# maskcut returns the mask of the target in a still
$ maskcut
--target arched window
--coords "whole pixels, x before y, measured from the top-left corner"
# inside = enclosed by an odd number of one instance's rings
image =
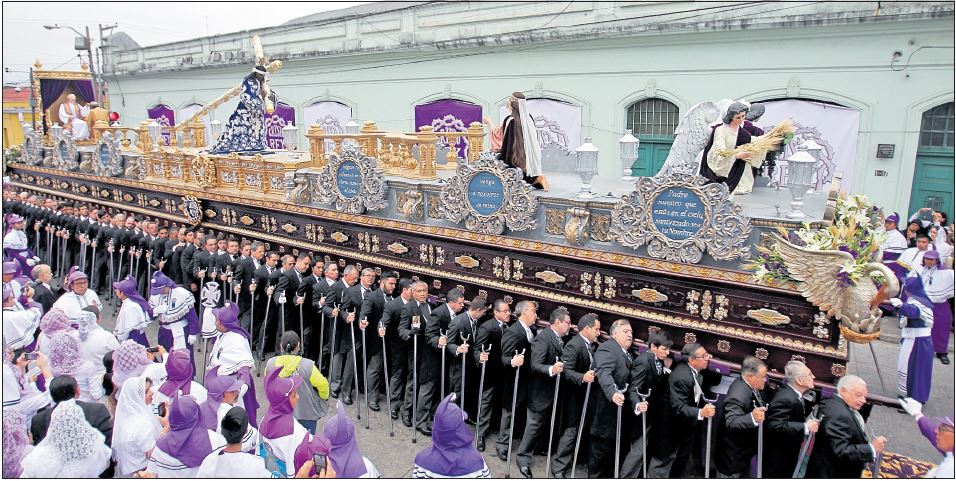
[[[632,167],[633,176],[653,176],[660,170],[668,154],[674,139],[674,132],[680,120],[679,108],[674,104],[662,98],[647,98],[631,104],[627,109],[626,128],[631,129],[634,135],[641,141],[638,154],[638,159]]]
[[[921,208],[926,207],[945,212],[951,219],[954,214],[954,152],[954,102],[947,102],[925,111],[922,116],[909,208],[910,214]]]

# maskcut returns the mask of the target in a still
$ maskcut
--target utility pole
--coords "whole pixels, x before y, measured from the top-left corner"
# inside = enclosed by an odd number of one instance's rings
[[[97,57],[99,62],[101,75],[101,82],[100,87],[102,90],[102,98],[105,103],[103,107],[109,110],[108,98],[105,80],[103,76],[106,70],[106,66],[108,62],[107,57],[108,52],[106,50],[109,45],[108,45],[104,36],[104,32],[109,32],[118,27],[118,24],[108,25],[99,24],[100,44]]]
[[[96,72],[94,69],[95,64],[93,63],[92,44],[92,40],[89,27],[87,26],[85,27],[86,35],[86,44],[88,56],[90,70],[91,76],[93,80],[94,86],[94,99],[98,101],[100,100],[101,95],[97,86],[97,79]]]

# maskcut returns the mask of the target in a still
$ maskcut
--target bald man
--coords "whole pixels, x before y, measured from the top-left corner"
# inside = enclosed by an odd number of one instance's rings
[[[60,120],[68,133],[69,131],[73,140],[84,140],[89,138],[90,134],[89,126],[84,120],[89,113],[89,109],[77,103],[75,94],[68,94],[67,101],[60,104],[58,115]]]

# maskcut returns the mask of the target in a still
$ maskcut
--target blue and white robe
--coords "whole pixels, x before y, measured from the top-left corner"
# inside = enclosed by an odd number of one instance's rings
[[[266,141],[264,115],[264,103],[261,93],[261,85],[255,75],[251,74],[243,80],[239,104],[234,112],[230,117],[227,124],[210,153],[215,154],[226,154],[234,152],[243,153],[252,153],[266,150]]]

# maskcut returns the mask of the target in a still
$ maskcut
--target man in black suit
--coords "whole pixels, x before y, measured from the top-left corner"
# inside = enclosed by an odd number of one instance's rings
[[[480,394],[480,416],[477,420],[476,432],[478,437],[477,446],[478,450],[483,452],[485,448],[484,440],[492,418],[496,418],[495,413],[500,409],[502,394],[501,382],[505,369],[499,361],[502,357],[501,344],[502,335],[512,320],[510,305],[499,299],[494,301],[492,308],[493,319],[480,324],[477,329],[475,347],[471,354],[480,367],[484,363],[485,375],[483,390]]]
[[[384,325],[380,326],[386,304],[391,301],[398,277],[397,272],[384,272],[379,282],[379,288],[371,292],[366,292],[358,318],[360,330],[364,333],[361,347],[366,353],[367,392],[369,408],[373,411],[380,411],[379,398],[382,387],[383,372],[382,341],[386,334],[386,329]],[[371,270],[374,279],[375,271]]]
[[[614,458],[617,442],[622,444],[622,453],[625,446],[624,441],[629,439],[629,434],[635,423],[634,407],[630,406],[625,391],[620,392],[628,384],[633,363],[632,355],[629,351],[633,343],[633,328],[627,319],[619,319],[613,322],[609,331],[611,339],[602,343],[595,353],[596,376],[600,390],[595,401],[595,416],[590,429],[591,445],[588,461],[588,477],[611,477],[615,471]],[[617,410],[621,409],[621,437],[617,439]]]
[[[333,321],[336,335],[335,344],[330,346],[333,359],[329,378],[331,396],[338,398],[343,380],[343,373],[347,363],[351,364],[351,357],[352,341],[348,329],[352,328],[351,323],[347,322],[349,315],[348,308],[353,310],[356,317],[361,306],[361,298],[357,302],[353,299],[349,306],[345,306],[344,291],[355,284],[359,277],[359,270],[353,265],[348,265],[343,269],[341,278],[326,291],[326,299],[323,311],[327,317]],[[347,401],[351,402],[351,399],[343,399],[343,402]]]
[[[238,266],[239,256],[239,241],[232,236],[225,240],[226,246],[225,252],[219,253],[216,259],[216,269],[219,273],[219,279],[223,284],[224,297],[228,299],[235,299],[236,295],[235,288],[239,287],[241,293],[241,286],[236,282],[235,273]],[[240,307],[240,317],[242,312]]]
[[[301,338],[302,334],[299,330],[300,322],[300,308],[304,312],[305,295],[299,290],[303,280],[308,273],[311,262],[311,256],[304,252],[299,254],[294,266],[283,273],[279,278],[277,287],[274,295],[276,302],[281,304],[284,315],[284,326],[280,321],[280,331],[296,331]],[[277,336],[281,338],[282,332]]]
[[[549,442],[549,423],[555,403],[555,380],[564,370],[565,366],[561,359],[564,348],[563,338],[568,334],[571,326],[570,315],[566,309],[559,307],[552,312],[549,319],[550,327],[539,332],[532,343],[531,374],[527,390],[527,415],[524,435],[516,453],[516,462],[522,475],[527,478],[532,478],[531,468],[534,450],[538,444]]]
[[[758,427],[764,422],[767,409],[760,392],[765,388],[767,369],[765,364],[754,356],[746,356],[741,363],[741,376],[733,381],[724,400],[723,418],[718,431],[721,442],[717,443],[715,462],[719,478],[740,478],[749,476],[750,460],[757,452]]]
[[[666,434],[667,393],[671,359],[669,357],[672,340],[662,332],[655,332],[648,337],[648,350],[636,357],[632,366],[629,383],[628,396],[632,405],[636,406],[645,401],[641,395],[651,394],[646,400],[648,404],[646,413],[648,429],[647,442],[648,456],[663,443],[657,442],[651,444],[651,440],[663,439]],[[637,478],[644,464],[644,447],[643,420],[639,418],[632,430],[630,450],[622,465],[621,478]]]
[[[425,282],[417,281],[411,287],[413,300],[405,305],[402,311],[399,327],[399,336],[411,344],[409,372],[402,415],[402,423],[409,427],[413,427],[423,433],[430,435],[428,408],[424,408],[425,416],[422,415],[422,403],[431,403],[439,373],[438,359],[435,355],[428,357],[429,353],[436,354],[437,352],[428,346],[426,333],[429,323],[435,322],[432,318],[432,308],[427,301],[428,287]],[[413,401],[418,404],[416,413],[412,413]],[[416,362],[415,345],[417,341],[417,364]],[[418,386],[413,382],[417,376]],[[423,398],[422,393],[429,393]]]
[[[716,414],[716,407],[704,401],[703,380],[702,372],[707,368],[711,356],[704,347],[696,343],[688,343],[682,349],[682,361],[675,366],[668,380],[668,400],[667,435],[662,442],[666,443],[659,455],[655,453],[648,467],[649,477],[658,478],[679,477],[686,467],[695,434],[698,430],[698,425]]]
[[[552,467],[552,476],[556,478],[564,478],[572,464],[574,451],[587,386],[594,382],[595,378],[593,350],[600,331],[600,320],[596,314],[591,313],[581,317],[577,323],[578,333],[565,344],[562,354],[564,365],[564,381],[562,385],[563,413],[560,423],[563,430],[554,455]],[[589,414],[594,404],[594,397],[589,397]],[[586,423],[585,430],[590,427]]]
[[[457,376],[460,382],[460,372],[456,373],[456,360],[461,359],[456,357],[463,352],[467,352],[467,346],[459,346],[460,339],[456,339],[447,335],[449,333],[452,321],[464,307],[464,300],[463,293],[457,289],[452,289],[446,295],[446,302],[432,311],[432,319],[436,322],[429,322],[426,331],[429,345],[433,352],[428,353],[428,358],[433,358],[441,370],[442,355],[445,361],[444,382],[445,389],[436,396],[432,396],[435,408],[448,392],[454,392],[455,387],[454,380]],[[441,376],[438,381],[441,385]],[[458,366],[460,369],[460,360]]]
[[[181,226],[175,233],[171,231],[164,250],[165,260],[162,269],[165,274],[178,284],[183,285],[183,277],[180,260],[182,252],[185,246],[186,228]]]
[[[304,356],[313,359],[317,359],[319,350],[318,345],[320,334],[320,326],[321,318],[320,311],[314,307],[314,301],[315,287],[316,283],[322,280],[322,276],[325,264],[323,260],[316,257],[311,265],[309,274],[305,276],[300,284],[297,295],[304,297],[303,305],[305,306],[303,310],[305,331],[304,336],[305,351]]]
[[[277,265],[280,257],[278,253],[273,250],[263,256],[266,261],[254,272],[255,286],[254,298],[256,318],[255,325],[260,330],[259,334],[255,334],[255,344],[258,345],[260,339],[263,339],[261,329],[266,329],[263,346],[259,347],[264,351],[274,348],[277,329],[277,315],[278,307],[273,300],[273,294],[276,288],[275,273],[278,272]],[[269,316],[265,316],[267,308]]]
[[[217,245],[217,240],[210,235],[205,237],[202,244],[203,248],[194,254],[192,265],[192,277],[203,285],[207,282],[218,282],[218,276],[216,271]],[[220,284],[220,291],[222,295],[219,300],[219,306],[223,305],[227,293]],[[183,258],[187,257],[185,251]]]
[[[47,434],[52,414],[58,403],[80,397],[80,390],[76,381],[73,377],[66,375],[61,375],[53,378],[50,382],[48,388],[53,404],[44,408],[37,412],[30,422],[30,431],[34,443],[38,445]],[[105,404],[98,402],[88,402],[76,400],[76,404],[80,407],[87,422],[103,434],[106,446],[111,446],[113,425],[110,413]],[[110,478],[113,474],[113,466],[112,463],[100,477]]]
[[[344,322],[338,325],[337,336],[341,336],[337,341],[339,348],[335,353],[342,354],[343,364],[342,375],[339,392],[343,394],[343,403],[349,406],[352,402],[352,385],[355,381],[356,373],[360,372],[362,368],[356,369],[360,362],[362,343],[362,333],[360,329],[360,313],[366,298],[371,295],[376,276],[374,269],[366,268],[361,271],[358,282],[344,290],[341,297],[341,304],[339,316]],[[358,379],[359,386],[355,386],[355,393],[357,398],[360,391],[362,379]],[[345,278],[350,279],[350,273],[358,270],[353,266],[351,272],[347,266]]]
[[[33,299],[42,305],[44,314],[48,312],[55,302],[64,292],[62,288],[53,289],[51,285],[52,277],[52,272],[49,266],[45,264],[40,264],[33,267],[31,273],[35,281],[31,283],[34,289],[34,294]]]
[[[410,343],[399,335],[399,326],[404,308],[412,300],[411,279],[403,278],[397,282],[397,295],[384,306],[381,319],[385,327],[385,333],[390,372],[390,399],[389,413],[392,419],[398,419],[400,412],[405,400],[406,385],[410,382]]]
[[[446,347],[446,352],[455,354],[450,360],[453,364],[452,368],[451,391],[458,393],[459,397],[456,401],[463,411],[467,412],[469,422],[473,422],[476,416],[478,384],[478,366],[470,350],[475,346],[477,326],[487,310],[484,298],[476,297],[469,303],[468,308],[454,317],[448,331],[448,339],[449,343]],[[462,362],[463,358],[465,370],[464,374],[465,390],[464,397],[462,397]]]
[[[255,241],[250,246],[250,256],[242,259],[236,263],[233,279],[236,285],[240,287],[238,295],[237,303],[240,310],[240,319],[243,325],[247,327],[250,325],[250,318],[253,294],[258,286],[256,282],[256,273],[265,263],[265,245],[259,241]],[[264,311],[258,311],[259,306],[257,304],[256,308],[257,316],[264,316]]]
[[[536,304],[531,301],[521,301],[516,305],[515,314],[519,320],[502,333],[501,342],[501,363],[504,370],[505,380],[502,395],[502,414],[500,421],[499,433],[496,443],[496,449],[499,459],[506,460],[511,436],[511,422],[512,416],[516,416],[515,423],[516,428],[523,428],[524,424],[521,414],[525,414],[526,404],[526,393],[528,388],[531,369],[530,362],[525,362],[532,354],[532,342],[536,331],[534,327],[537,320]],[[517,392],[515,396],[515,377],[517,373]],[[514,410],[511,409],[514,400]]]
[[[113,236],[113,228],[110,222],[110,216],[106,212],[98,216],[98,223],[96,227],[96,233],[95,237],[91,236],[91,250],[93,270],[91,274],[90,287],[95,289],[101,297],[111,288],[112,279],[109,279],[111,254],[107,251],[109,242]]]
[[[884,450],[886,438],[880,436],[869,442],[865,430],[865,421],[859,410],[866,404],[867,384],[856,375],[848,375],[841,378],[837,384],[838,395],[822,401],[821,415],[823,416],[819,433],[815,440],[806,473],[806,478],[860,478],[866,463],[875,461],[877,455]]]
[[[197,235],[195,231],[188,229],[185,233],[184,245],[179,254],[179,264],[183,283],[182,285],[191,291],[198,300],[199,290],[202,280],[195,277],[194,270],[194,259],[197,250],[196,243]]]
[[[778,389],[769,405],[766,416],[763,474],[765,478],[788,478],[793,475],[800,450],[806,435],[818,432],[820,422],[814,419],[807,419],[807,411],[804,395],[814,388],[814,378],[812,372],[804,363],[797,361],[789,361],[785,367],[786,385]]]
[[[331,346],[333,325],[336,321],[337,311],[335,307],[328,297],[328,293],[332,286],[338,282],[339,276],[338,264],[330,261],[326,261],[323,270],[323,277],[313,284],[312,305],[319,316],[324,326],[324,336],[321,340],[322,344],[321,351],[321,359],[317,359],[318,364],[328,370],[335,349]],[[319,330],[320,338],[322,329],[320,325]]]

